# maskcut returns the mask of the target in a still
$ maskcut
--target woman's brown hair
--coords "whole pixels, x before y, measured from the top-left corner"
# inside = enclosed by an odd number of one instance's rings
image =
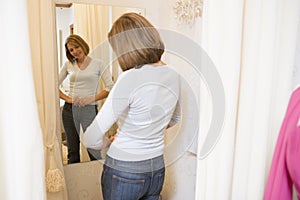
[[[164,52],[164,45],[157,30],[154,27],[147,19],[140,15],[136,13],[126,13],[116,20],[108,34],[108,38],[109,42],[117,56],[119,64],[123,71],[133,68],[138,68],[145,64],[155,63],[160,61],[161,57]]]
[[[66,55],[68,59],[71,63],[74,63],[76,61],[74,57],[71,54],[67,46],[68,43],[70,43],[76,46],[80,46],[83,50],[85,55],[88,55],[89,53],[89,47],[87,43],[86,43],[84,39],[77,35],[73,34],[74,35],[71,35],[66,39],[65,43],[65,47]]]

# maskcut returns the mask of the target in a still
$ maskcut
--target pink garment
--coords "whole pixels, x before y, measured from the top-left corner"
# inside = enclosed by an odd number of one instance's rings
[[[277,142],[267,183],[264,196],[264,200],[292,200],[293,183],[297,191],[298,200],[300,196],[300,126],[297,125],[299,120],[300,114],[300,86],[293,93],[290,99],[286,114],[281,127]]]

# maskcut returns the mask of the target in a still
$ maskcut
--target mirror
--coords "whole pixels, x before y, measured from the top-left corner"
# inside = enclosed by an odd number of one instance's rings
[[[102,165],[97,162],[86,162],[88,159],[82,161],[82,163],[76,164],[66,165],[63,167],[65,175],[66,185],[69,199],[101,199],[101,183],[99,178],[102,171]],[[196,178],[197,160],[196,156],[188,152],[173,164],[168,166],[164,188],[162,193],[163,199],[184,199],[186,198],[194,200],[196,184]],[[86,4],[87,2],[94,3],[93,5],[104,5],[109,7],[108,13],[110,13],[108,20],[105,21],[106,24],[110,24],[119,16],[124,12],[129,11],[138,12],[145,16],[146,15],[145,11],[142,7],[147,8],[147,17],[153,21],[151,22],[160,22],[159,15],[161,9],[157,9],[162,5],[157,1],[135,0],[122,1],[114,0],[76,0],[76,4],[80,2],[81,5],[91,5],[93,4]],[[64,41],[71,31],[77,32],[74,17],[74,15],[72,20],[65,22],[65,28],[66,32],[64,33],[63,28],[59,27],[59,23],[64,21],[62,17],[57,14],[69,9],[69,14],[74,12],[74,0],[62,0],[68,5],[73,4],[67,8],[63,7],[57,7],[55,14],[53,9],[52,17],[56,15],[58,61],[57,65],[59,70],[66,59],[64,52]],[[119,70],[118,66],[114,61],[110,66],[111,74],[115,81],[118,78]],[[106,39],[106,36],[110,26],[102,24],[100,28],[96,31],[101,37]],[[93,48],[93,43],[89,41],[83,33],[77,33],[85,38],[92,50]],[[66,164],[66,148],[64,148],[64,158]],[[88,23],[86,19],[81,18],[85,23],[86,26]],[[173,17],[170,16],[166,17],[167,21]],[[172,135],[174,138],[176,135],[170,133],[170,140]],[[100,19],[102,15],[98,15],[97,19]],[[173,62],[174,64],[178,64],[178,62]],[[57,0],[53,2],[59,3]],[[111,54],[109,51],[109,57]],[[121,5],[125,7],[120,7]]]
[[[93,58],[97,58],[102,60],[103,57],[108,57],[109,61],[109,70],[113,81],[115,81],[121,71],[116,61],[112,62],[112,51],[103,50],[98,46],[106,42],[107,44],[107,33],[115,20],[124,13],[129,12],[136,12],[142,15],[145,15],[145,8],[134,8],[114,6],[95,4],[90,4],[63,2],[56,2],[56,22],[58,55],[58,71],[60,71],[63,65],[68,61],[66,56],[64,43],[67,37],[71,34],[75,34],[81,36],[86,41],[89,46],[90,50],[89,56]],[[62,150],[63,164],[68,164],[68,151],[65,130],[61,119],[62,141]],[[80,162],[86,162],[91,160],[86,149],[81,143],[80,146]],[[68,83],[69,81],[67,76],[61,87],[61,91],[68,93],[69,87]],[[108,131],[107,135],[113,135],[116,131],[116,125]],[[100,78],[98,89],[100,91],[104,89],[104,85]],[[103,100],[97,101],[97,109],[99,110],[104,102]],[[65,103],[63,100],[60,100],[60,104],[61,112]],[[105,158],[105,151],[101,151],[101,158]],[[60,112],[60,117],[63,115]]]

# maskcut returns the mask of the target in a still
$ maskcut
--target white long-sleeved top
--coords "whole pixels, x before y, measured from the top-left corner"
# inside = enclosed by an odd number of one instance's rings
[[[86,147],[97,149],[101,149],[103,136],[108,129],[118,120],[118,130],[116,138],[112,143],[107,153],[111,157],[119,160],[128,161],[136,161],[150,159],[162,155],[164,147],[164,130],[168,125],[172,126],[180,120],[180,109],[179,105],[180,89],[180,78],[178,74],[168,66],[164,65],[160,66],[145,65],[138,69],[132,69],[122,73],[115,84],[100,111],[91,125],[87,129],[82,139]]]
[[[68,61],[64,64],[59,74],[59,84],[61,84],[66,77],[69,76],[69,85],[70,89],[67,94],[72,98],[77,97],[91,97],[96,95],[97,93],[100,77],[101,77],[103,81],[105,86],[105,90],[110,91],[113,86],[111,75],[108,69],[105,68],[105,64],[99,59],[92,59],[88,66],[85,69],[81,70],[76,63],[72,63]],[[96,102],[91,103],[96,105]]]

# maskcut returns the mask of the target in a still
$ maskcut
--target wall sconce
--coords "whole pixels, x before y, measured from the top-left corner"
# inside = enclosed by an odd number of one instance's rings
[[[197,17],[201,17],[202,15],[203,4],[203,0],[180,0],[176,2],[174,6],[175,18],[182,22],[182,23],[192,25],[196,19]]]

